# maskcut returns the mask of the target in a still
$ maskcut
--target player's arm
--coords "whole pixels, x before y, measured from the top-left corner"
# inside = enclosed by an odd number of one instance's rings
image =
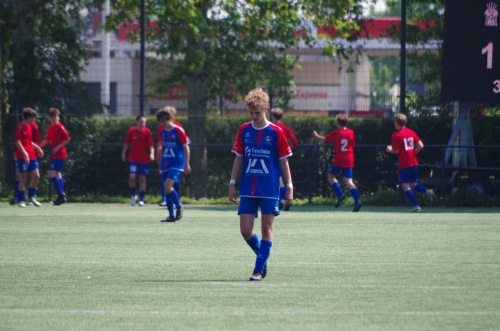
[[[123,146],[121,156],[121,158],[123,162],[127,162],[126,155],[127,150],[129,146],[129,145],[125,143]]]
[[[29,160],[29,156],[25,149],[20,140],[15,140],[15,145],[18,149],[24,156],[25,164],[29,164],[30,158]]]
[[[417,154],[423,149],[424,145],[422,141],[420,141],[416,144],[415,149],[415,154]]]
[[[162,147],[160,143],[158,143],[156,149],[156,161],[160,166],[161,161]]]
[[[393,154],[398,154],[398,151],[394,151],[392,145],[388,145],[386,148],[386,152]]]
[[[236,202],[237,198],[236,194],[235,183],[241,168],[242,164],[242,156],[240,155],[236,155],[233,164],[231,175],[231,180],[229,184],[229,192],[228,196],[230,202]]]
[[[190,164],[190,148],[188,144],[185,144],[184,147],[185,163],[184,170],[184,174],[188,175],[191,171]]]
[[[44,153],[41,147],[35,143],[33,141],[32,144],[36,153],[37,157],[42,158],[44,155]]]
[[[284,179],[287,190],[285,196],[285,203],[288,205],[292,203],[293,197],[293,186],[290,169],[289,167],[288,158],[285,157],[280,160],[280,164],[282,175]]]
[[[312,133],[314,137],[324,142],[325,141],[325,137],[320,135],[315,131],[312,132],[314,133]]]
[[[57,153],[62,147],[69,143],[69,140],[63,140],[60,144],[54,147],[51,152],[53,154]]]
[[[155,159],[155,150],[153,145],[149,147],[149,153],[150,155],[149,154],[150,161],[154,161]]]
[[[40,144],[39,146],[42,148],[46,146],[49,142],[47,139],[44,139]]]

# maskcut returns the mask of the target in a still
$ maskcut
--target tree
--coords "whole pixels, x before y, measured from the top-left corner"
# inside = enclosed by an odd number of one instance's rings
[[[406,14],[407,18],[407,45],[419,47],[407,47],[407,66],[406,71],[407,83],[410,85],[426,85],[426,93],[423,95],[417,95],[409,91],[407,101],[408,108],[412,108],[420,115],[426,115],[430,109],[441,104],[440,97],[441,64],[444,12],[444,0],[407,0],[407,10]],[[373,13],[377,16],[385,17],[390,16],[401,16],[401,0],[386,0],[387,9],[382,13]],[[400,27],[396,26],[388,31],[389,36],[395,40],[400,41]],[[399,73],[399,69],[393,66],[392,71],[392,76],[397,77]],[[385,69],[390,69],[386,64]]]
[[[13,102],[18,110],[25,106],[35,107],[41,105],[54,104],[54,98],[67,95],[84,66],[89,53],[86,48],[86,44],[81,42],[81,34],[85,26],[81,11],[98,5],[101,0],[3,0],[0,6],[0,121],[2,124],[2,115],[8,114]],[[3,129],[0,124],[0,144],[3,140]],[[0,159],[0,167],[4,168],[4,161]],[[0,177],[0,182],[5,183],[4,179]]]
[[[167,75],[156,80],[152,86],[163,93],[174,84],[184,84],[188,90],[188,131],[194,146],[192,150],[192,178],[195,183],[194,198],[202,198],[206,196],[207,175],[206,170],[206,150],[202,147],[206,142],[206,118],[208,103],[220,96],[230,99],[236,99],[245,94],[252,88],[258,86],[265,88],[279,103],[285,103],[290,96],[292,82],[291,71],[297,64],[297,57],[286,52],[301,45],[312,46],[318,42],[313,28],[334,26],[339,38],[353,38],[352,31],[359,29],[356,20],[362,13],[362,1],[343,0],[331,1],[306,0],[302,1],[276,0],[175,0],[171,1],[147,0],[146,9],[148,25],[148,46],[150,51],[156,51],[160,60],[155,64],[166,68]],[[107,22],[109,29],[116,29],[120,24],[138,21],[140,17],[139,2],[121,0],[113,3],[112,14]],[[343,53],[342,49],[332,40],[324,40],[324,54],[332,57]],[[137,39],[137,34],[131,37]]]

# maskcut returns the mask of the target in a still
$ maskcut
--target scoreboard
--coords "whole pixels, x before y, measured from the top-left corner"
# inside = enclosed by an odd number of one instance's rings
[[[442,91],[441,96],[443,101],[455,101],[496,104],[500,104],[500,24],[499,20],[500,0],[445,0],[445,7],[442,74]]]

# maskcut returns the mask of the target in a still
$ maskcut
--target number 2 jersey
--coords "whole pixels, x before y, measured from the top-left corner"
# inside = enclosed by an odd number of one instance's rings
[[[243,158],[242,167],[242,173],[240,185],[240,197],[247,197],[279,199],[279,181],[281,174],[280,160],[291,156],[292,152],[284,133],[277,125],[270,123],[265,127],[258,129],[254,128],[251,121],[240,126],[232,147],[232,152]]]
[[[415,147],[420,141],[420,139],[416,133],[412,130],[405,127],[397,131],[392,134],[392,150],[398,154],[398,163],[399,169],[406,168],[419,165],[418,163],[415,151]]]
[[[174,125],[171,129],[163,128],[160,132],[159,139],[158,139],[162,146],[161,164],[160,168],[162,172],[167,171],[170,169],[174,169],[180,171],[180,172],[184,171],[185,165],[185,153],[184,146],[190,144],[190,141],[184,130],[180,127]]]
[[[341,129],[337,129],[332,131],[325,136],[325,142],[333,143],[334,147],[334,154],[332,162],[333,166],[341,168],[354,168],[354,156],[355,138],[353,130],[346,128]]]

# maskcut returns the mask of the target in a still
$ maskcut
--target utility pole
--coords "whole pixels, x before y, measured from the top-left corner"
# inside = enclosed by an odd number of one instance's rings
[[[400,57],[400,113],[407,114],[406,107],[406,24],[406,0],[401,0],[401,16],[400,39],[401,44]]]

